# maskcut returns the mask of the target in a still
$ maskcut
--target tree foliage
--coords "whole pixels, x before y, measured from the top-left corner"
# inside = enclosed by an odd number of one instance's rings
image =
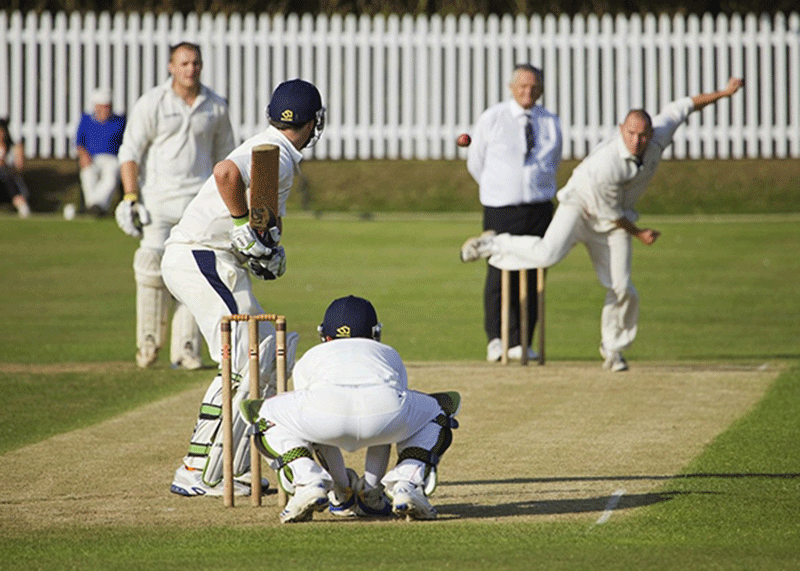
[[[677,2],[666,0],[532,0],[10,0],[7,7],[13,10],[43,12],[75,11],[116,12],[219,13],[292,13],[373,15],[377,14],[424,15],[441,14],[474,15],[478,14],[515,15],[553,14],[557,15],[657,13],[730,14],[791,12],[800,10],[799,0],[776,0],[767,5],[761,0],[701,0]]]

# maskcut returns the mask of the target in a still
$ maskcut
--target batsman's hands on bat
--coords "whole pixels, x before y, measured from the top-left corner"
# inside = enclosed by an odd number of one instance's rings
[[[286,260],[285,251],[282,246],[275,246],[270,255],[257,258],[252,258],[248,260],[248,265],[255,276],[265,280],[273,280],[283,275],[286,270]]]
[[[118,205],[115,210],[115,215],[116,221],[120,229],[127,234],[135,238],[142,238],[142,227],[150,223],[151,219],[150,214],[143,204],[134,197],[129,198],[124,198]]]
[[[258,230],[256,231],[261,241],[270,246],[274,246],[278,245],[282,236],[280,228],[277,226],[273,226],[265,230]]]
[[[237,250],[246,257],[255,258],[263,257],[271,254],[273,247],[278,242],[269,243],[272,237],[270,233],[261,234],[250,226],[247,215],[233,218],[234,226],[230,233],[232,243]],[[280,234],[278,230],[278,238],[280,238]]]

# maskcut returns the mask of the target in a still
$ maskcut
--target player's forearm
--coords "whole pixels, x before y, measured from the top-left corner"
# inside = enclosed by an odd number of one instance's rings
[[[125,199],[131,200],[135,200],[139,197],[138,174],[138,164],[133,161],[125,161],[120,166],[120,176],[123,188]]]
[[[224,203],[228,209],[232,217],[240,218],[248,213],[248,207],[246,197],[246,190],[238,169],[232,161],[225,160],[217,164],[214,169],[213,174],[218,191]]]
[[[624,229],[628,233],[633,236],[646,245],[652,245],[657,240],[660,235],[660,232],[656,230],[648,228],[640,228],[625,217],[615,220],[615,224],[619,227]]]
[[[694,105],[694,110],[699,110],[710,104],[715,103],[722,98],[729,97],[735,93],[743,85],[743,81],[741,79],[731,78],[725,89],[707,93],[699,94],[691,98]]]
[[[84,168],[92,164],[92,160],[91,156],[85,148],[81,146],[77,147],[78,160],[80,168]]]
[[[14,148],[15,160],[15,166],[18,172],[20,172],[24,169],[25,161],[24,143],[20,141],[16,144]]]
[[[628,233],[634,236],[638,236],[641,232],[641,229],[628,219],[623,217],[614,221],[617,227],[624,229]]]

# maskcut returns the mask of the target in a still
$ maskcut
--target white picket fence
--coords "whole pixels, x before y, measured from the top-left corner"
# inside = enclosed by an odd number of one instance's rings
[[[0,116],[10,116],[13,135],[24,137],[29,155],[60,158],[74,156],[74,133],[90,92],[97,86],[111,87],[115,111],[125,112],[146,89],[167,79],[168,46],[183,40],[199,43],[204,57],[203,82],[229,99],[234,129],[241,140],[266,127],[264,110],[271,90],[281,81],[299,76],[317,84],[329,111],[324,138],[308,155],[322,159],[451,159],[465,156],[453,143],[460,132],[468,132],[484,108],[509,97],[507,85],[514,63],[529,62],[544,68],[546,89],[541,103],[560,115],[564,134],[564,158],[578,158],[611,132],[629,108],[643,107],[653,112],[670,100],[723,87],[731,75],[746,78],[744,93],[693,115],[687,126],[680,129],[668,156],[683,158],[799,157],[800,149],[800,15],[710,17],[649,15],[625,17],[398,17],[223,15],[54,14],[0,14]]]

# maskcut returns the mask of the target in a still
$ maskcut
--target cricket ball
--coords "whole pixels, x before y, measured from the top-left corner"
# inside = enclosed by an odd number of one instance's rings
[[[459,147],[468,147],[471,143],[471,137],[466,133],[461,133],[463,134],[459,135],[456,142]]]

